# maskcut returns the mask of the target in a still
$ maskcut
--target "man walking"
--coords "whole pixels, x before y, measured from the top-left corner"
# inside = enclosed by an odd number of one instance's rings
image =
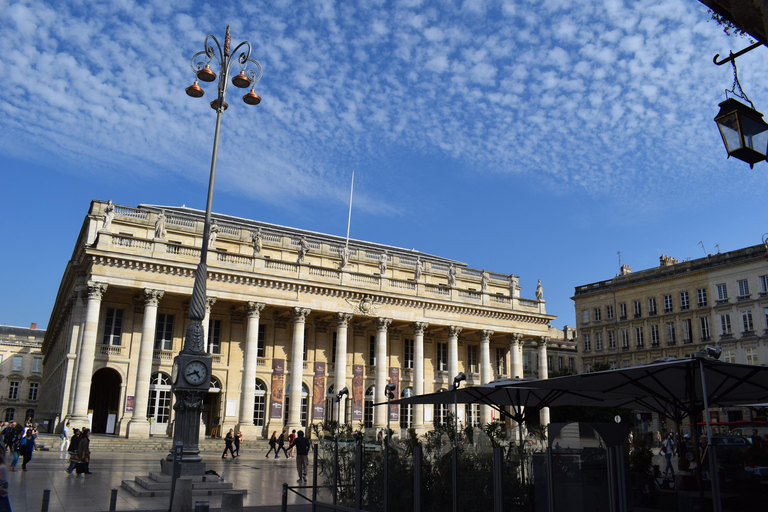
[[[673,469],[671,460],[675,449],[675,445],[672,431],[670,432],[664,441],[662,445],[661,450],[665,455],[666,463],[664,474],[674,474],[674,469]]]
[[[309,440],[304,435],[304,433],[301,429],[292,443],[290,444],[289,449],[296,447],[296,459],[298,478],[297,483],[307,483],[308,456],[309,452],[310,444]]]

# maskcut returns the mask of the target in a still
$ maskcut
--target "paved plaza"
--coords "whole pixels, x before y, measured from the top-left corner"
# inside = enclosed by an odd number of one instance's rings
[[[137,498],[121,487],[122,480],[133,480],[135,476],[147,476],[150,471],[160,472],[160,459],[168,454],[147,451],[125,452],[103,452],[93,451],[90,467],[93,474],[77,477],[68,474],[64,471],[68,465],[68,456],[57,451],[35,451],[26,473],[21,471],[21,460],[17,465],[17,471],[10,474],[9,491],[10,503],[14,512],[40,512],[44,489],[51,489],[49,511],[84,512],[109,510],[111,490],[118,488],[117,511],[168,511],[169,498]],[[222,460],[220,451],[207,451],[202,453],[208,469],[212,469],[234,484],[234,489],[248,489],[244,499],[244,507],[256,507],[263,512],[280,511],[282,484],[296,485],[295,459],[264,458],[267,446],[264,442],[264,450],[245,452],[235,460]],[[192,501],[209,501],[211,510],[218,509],[221,503],[221,496],[194,496]],[[288,505],[303,503],[301,499],[289,492]],[[288,506],[294,512],[303,509],[309,510],[309,506]],[[312,489],[306,489],[306,494],[310,495]],[[310,467],[309,485],[312,484]]]

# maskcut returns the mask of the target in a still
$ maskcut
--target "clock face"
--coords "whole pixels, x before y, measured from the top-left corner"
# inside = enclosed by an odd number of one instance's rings
[[[174,359],[174,363],[173,363],[171,379],[173,384],[176,384],[177,382],[179,371],[179,364],[178,359]]]
[[[207,367],[202,361],[193,361],[188,363],[184,369],[184,377],[187,382],[192,385],[199,385],[205,381],[207,377]]]

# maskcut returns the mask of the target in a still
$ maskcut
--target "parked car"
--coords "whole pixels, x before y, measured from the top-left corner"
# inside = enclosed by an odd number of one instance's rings
[[[744,436],[732,435],[726,436],[712,436],[712,443],[717,448],[719,454],[726,450],[746,453],[751,446],[751,441]],[[687,448],[686,457],[689,461],[694,462],[697,460],[696,450],[696,446],[691,443]]]

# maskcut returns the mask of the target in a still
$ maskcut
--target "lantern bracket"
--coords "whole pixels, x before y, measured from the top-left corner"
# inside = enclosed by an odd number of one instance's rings
[[[729,56],[721,60],[718,60],[720,54],[716,54],[713,60],[714,64],[718,66],[723,65],[752,50],[762,45],[762,42],[757,42],[742,50],[734,54],[731,50],[729,53]]]

